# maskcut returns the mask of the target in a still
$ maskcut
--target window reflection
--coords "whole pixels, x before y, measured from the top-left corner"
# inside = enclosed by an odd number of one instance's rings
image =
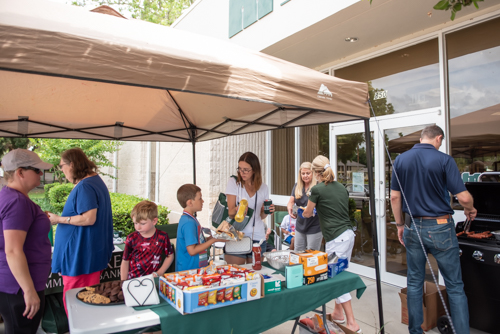
[[[369,84],[370,97],[376,116],[412,111],[440,106],[439,65],[438,39],[434,39],[409,47],[350,66],[335,71],[335,76],[343,79],[366,82]]]
[[[500,164],[498,156],[500,152],[500,82],[497,77],[500,72],[500,36],[491,32],[500,30],[500,19],[496,19],[446,35],[448,62],[450,113],[450,133],[452,154],[461,172],[467,172],[471,174],[487,171],[499,171]]]

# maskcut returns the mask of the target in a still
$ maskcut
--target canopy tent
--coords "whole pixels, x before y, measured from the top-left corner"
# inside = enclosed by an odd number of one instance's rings
[[[137,20],[129,20],[87,11],[81,8],[37,0],[0,1],[0,137],[24,137],[102,139],[150,141],[193,142],[209,140],[234,135],[291,127],[365,119],[365,135],[369,138],[368,84],[342,80],[262,53],[249,50],[227,42]],[[384,323],[381,299],[380,276],[378,266],[378,249],[374,249],[376,268],[380,323]],[[374,194],[372,164],[368,161],[370,194]],[[372,217],[376,217],[373,195],[370,201]],[[371,161],[370,146],[366,153]],[[378,242],[374,233],[374,246]],[[372,231],[376,231],[374,219]]]

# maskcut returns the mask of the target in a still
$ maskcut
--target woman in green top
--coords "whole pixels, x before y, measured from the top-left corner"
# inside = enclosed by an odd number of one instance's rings
[[[350,261],[352,251],[355,237],[349,217],[349,195],[347,189],[340,183],[335,181],[335,176],[328,159],[323,156],[317,156],[312,163],[312,169],[317,180],[318,184],[312,187],[307,206],[303,213],[304,218],[312,217],[314,207],[319,217],[321,230],[325,240],[325,250],[329,255],[335,252],[338,257],[346,257]],[[335,309],[332,314],[333,319],[340,323],[347,321],[345,326],[357,333],[362,332],[354,317],[351,302],[351,295],[347,293],[336,299]]]

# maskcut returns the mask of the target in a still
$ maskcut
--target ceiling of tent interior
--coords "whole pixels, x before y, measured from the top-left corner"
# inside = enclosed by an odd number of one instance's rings
[[[130,20],[88,11],[82,8],[47,1],[27,0],[0,1],[0,137],[31,137],[128,140],[147,141],[203,141],[233,135],[291,127],[369,118],[368,89],[366,84],[338,79],[301,66],[223,41],[137,20]]]

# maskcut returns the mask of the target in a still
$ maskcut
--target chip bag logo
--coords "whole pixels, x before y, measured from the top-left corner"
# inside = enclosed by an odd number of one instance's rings
[[[257,293],[257,289],[255,288],[253,288],[250,292],[250,296],[253,297],[255,297]]]

